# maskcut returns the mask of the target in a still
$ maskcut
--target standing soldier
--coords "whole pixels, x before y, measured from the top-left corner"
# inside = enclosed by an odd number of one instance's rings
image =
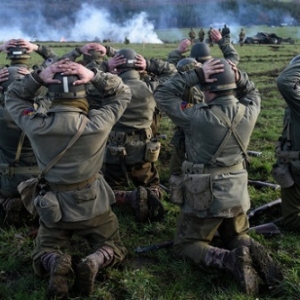
[[[224,24],[224,28],[223,26],[221,33],[223,38],[224,37],[230,37],[230,31],[229,26],[228,28],[226,24]]]
[[[213,45],[213,41],[212,38],[211,33],[213,29],[214,28],[210,27],[207,33],[208,37],[208,42],[210,47],[211,47],[215,46]]]
[[[239,34],[239,40],[240,46],[243,46],[244,42],[245,34],[245,32],[242,27],[241,30]]]
[[[189,32],[189,39],[190,37],[191,44],[193,44],[196,37],[196,33],[192,27]]]
[[[201,28],[198,34],[199,38],[199,41],[202,42],[204,41],[205,33],[203,29],[204,28]]]

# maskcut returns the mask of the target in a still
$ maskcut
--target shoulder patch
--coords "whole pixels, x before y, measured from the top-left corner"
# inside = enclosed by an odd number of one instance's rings
[[[35,110],[32,108],[28,108],[26,109],[22,112],[23,117],[24,116],[26,116],[31,115],[35,113]]]
[[[193,104],[191,103],[185,102],[187,101],[182,101],[181,104],[181,109],[183,110],[187,108],[193,107]]]

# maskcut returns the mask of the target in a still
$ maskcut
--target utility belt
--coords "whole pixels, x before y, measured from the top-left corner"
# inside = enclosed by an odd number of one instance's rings
[[[135,140],[138,141],[145,141],[150,140],[152,136],[152,132],[151,128],[145,128],[147,129],[142,129],[129,132],[115,131],[113,130],[110,132],[109,139],[110,142],[115,142],[118,144],[125,144]]]
[[[244,164],[242,161],[241,163],[231,166],[227,167],[213,166],[208,166],[204,164],[195,164],[191,162],[185,160],[182,164],[182,169],[183,173],[194,174],[209,174],[213,176],[226,173],[240,171],[245,169]]]
[[[0,176],[10,176],[10,177],[14,175],[22,174],[35,175],[39,175],[40,173],[40,171],[37,165],[33,166],[12,166],[8,164],[0,164]]]
[[[60,192],[76,190],[80,190],[87,187],[87,186],[92,184],[98,177],[99,179],[99,174],[95,174],[90,178],[81,182],[70,184],[63,184],[53,183],[47,182],[47,185],[50,190],[54,192]]]

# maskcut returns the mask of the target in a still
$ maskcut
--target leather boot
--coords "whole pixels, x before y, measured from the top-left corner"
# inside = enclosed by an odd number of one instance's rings
[[[72,267],[71,256],[66,254],[62,255],[57,253],[46,253],[41,257],[41,262],[46,272],[50,272],[50,276],[47,293],[47,299],[68,299],[68,293],[69,289],[68,284],[69,275],[73,272]]]
[[[259,285],[260,279],[256,271],[252,266],[252,262],[249,250],[246,246],[242,246],[230,251],[214,247],[211,248],[207,253],[205,259],[205,263],[207,266],[214,267],[221,269],[225,269],[231,272],[243,291],[245,293],[252,296],[256,296],[259,292]]]
[[[283,275],[278,265],[272,258],[264,246],[252,239],[248,241],[249,243],[250,254],[252,258],[254,267],[262,279],[263,279],[264,283],[268,285],[269,289],[276,287],[283,279]]]
[[[137,222],[157,221],[162,219],[164,215],[164,209],[158,197],[150,189],[140,186],[132,191],[114,191],[117,205],[129,205],[134,211]]]
[[[89,296],[92,292],[94,288],[94,282],[99,270],[104,268],[112,262],[114,257],[114,253],[113,249],[108,246],[104,246],[96,251],[80,261],[81,262],[77,265],[76,272],[76,277],[74,285],[76,291],[82,295]]]

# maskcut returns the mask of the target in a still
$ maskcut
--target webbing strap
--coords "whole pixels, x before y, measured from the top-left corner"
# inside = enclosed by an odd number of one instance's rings
[[[213,106],[212,105],[211,110],[228,128],[228,130],[222,142],[214,155],[209,163],[209,165],[214,165],[218,157],[223,150],[232,134],[234,135],[246,158],[248,161],[248,156],[246,148],[241,138],[237,132],[236,130],[236,126],[240,123],[244,115],[246,109],[244,105],[239,105],[238,103],[237,108],[237,112],[232,122],[231,121],[225,113],[217,106]]]

